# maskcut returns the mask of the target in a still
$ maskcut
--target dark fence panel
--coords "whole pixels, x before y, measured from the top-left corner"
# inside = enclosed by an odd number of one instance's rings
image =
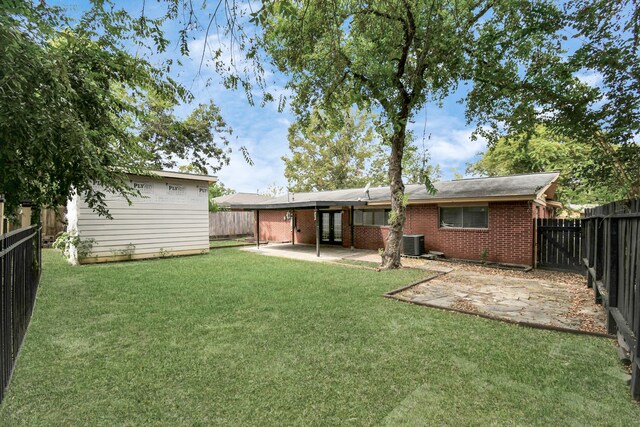
[[[609,333],[620,333],[631,350],[632,374],[632,396],[640,400],[640,347],[639,343],[640,331],[640,200],[617,202],[587,210],[583,219],[583,262],[588,272],[588,286],[594,287],[596,302],[602,304],[607,312]]]
[[[584,270],[581,257],[582,250],[581,235],[581,221],[570,219],[536,219],[537,238],[536,257],[536,266],[540,268],[545,268],[557,270],[582,271]]]
[[[37,225],[13,231],[0,236],[0,382],[0,403],[4,397],[5,390],[10,380],[17,356],[31,317],[41,273],[41,230]]]

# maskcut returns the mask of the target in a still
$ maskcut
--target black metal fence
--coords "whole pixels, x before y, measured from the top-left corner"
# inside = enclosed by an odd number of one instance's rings
[[[608,329],[611,334],[620,333],[631,351],[632,375],[631,389],[634,399],[640,399],[640,347],[638,343],[640,335],[640,199],[613,203],[586,210],[583,220],[583,260],[588,272],[588,286],[594,288],[596,301],[604,306],[608,316]]]
[[[6,387],[9,383],[18,352],[30,321],[41,273],[41,230],[39,226],[32,226],[7,233],[0,236],[0,386],[0,403],[3,399]]]
[[[536,219],[536,267],[541,268],[583,272],[584,268],[582,263],[581,254],[581,221],[578,219]]]

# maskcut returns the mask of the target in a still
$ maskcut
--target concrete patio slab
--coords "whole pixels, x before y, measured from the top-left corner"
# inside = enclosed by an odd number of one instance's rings
[[[353,249],[330,245],[321,245],[319,258],[316,253],[316,246],[309,244],[269,243],[258,248],[255,246],[245,246],[241,250],[257,253],[269,256],[274,256],[318,262],[337,262],[341,260],[346,260],[368,262],[380,265],[381,259],[379,252],[373,250]],[[402,265],[405,267],[422,269],[440,273],[447,273],[453,271],[453,266],[438,262],[428,263],[422,259],[402,258]]]
[[[245,247],[240,250],[258,253],[264,255],[320,262],[333,262],[345,259],[361,259],[358,257],[368,257],[372,255],[376,255],[378,263],[380,259],[376,251],[344,248],[340,246],[322,245],[320,249],[320,257],[316,257],[316,246],[308,244],[296,244],[284,243],[280,244],[274,243],[270,243],[266,245]]]

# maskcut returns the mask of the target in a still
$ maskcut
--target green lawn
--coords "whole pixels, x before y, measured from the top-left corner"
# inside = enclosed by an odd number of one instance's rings
[[[418,279],[420,271],[379,272],[318,263],[278,259],[230,249],[198,256],[69,268],[56,252],[45,251],[45,270],[34,316],[6,399],[0,410],[0,425],[50,426],[85,425],[406,425],[639,425],[640,406],[631,400],[611,340],[538,330],[383,299],[382,293]]]
[[[380,263],[368,261],[358,260],[344,259],[342,259],[334,262],[341,264],[362,267],[375,268],[380,267]]]
[[[210,248],[217,248],[230,246],[249,245],[254,245],[254,243],[247,242],[246,240],[214,240],[210,241]]]

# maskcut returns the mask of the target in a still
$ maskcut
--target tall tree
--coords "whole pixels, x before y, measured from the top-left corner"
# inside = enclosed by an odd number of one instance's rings
[[[568,2],[569,23],[576,32],[575,38],[583,42],[570,59],[573,70],[590,73],[601,80],[594,85],[598,89],[588,103],[575,103],[584,110],[578,117],[575,113],[576,108],[561,107],[562,114],[559,122],[562,131],[593,146],[594,166],[589,177],[595,185],[602,184],[606,186],[615,180],[628,198],[640,197],[640,2],[633,0],[573,0]]]
[[[213,199],[224,195],[234,194],[236,190],[226,187],[222,182],[218,181],[209,186],[209,212],[216,212],[221,211],[226,209],[218,205]]]
[[[431,186],[431,183],[441,178],[442,174],[440,165],[431,163],[429,152],[425,149],[420,149],[409,136],[405,144],[402,162],[402,174],[403,182],[410,184],[423,184]],[[382,185],[389,185],[389,167],[390,145],[387,141],[383,141],[375,147],[375,153],[372,159],[369,171],[370,176],[375,177],[371,184]]]
[[[389,167],[390,145],[376,130],[376,117],[371,114],[350,108],[339,113],[338,117],[324,114],[319,110],[314,110],[306,120],[296,121],[289,129],[289,146],[291,155],[281,157],[285,163],[285,176],[289,182],[289,191],[317,191],[363,187],[367,184],[378,186],[389,185]],[[402,169],[404,180],[409,183],[424,183],[441,177],[440,166],[428,164],[429,158],[427,152],[422,152],[409,139],[406,143]]]
[[[488,61],[476,64],[477,83],[469,97],[468,114],[479,121],[481,133],[495,143],[503,137],[520,139],[534,137],[536,122],[561,138],[566,137],[587,145],[591,155],[582,169],[583,177],[592,187],[612,188],[612,183],[628,197],[640,197],[640,74],[640,3],[630,0],[571,0],[565,3],[565,11],[561,23],[566,26],[564,33],[569,35],[577,46],[573,52],[563,55],[531,51],[536,64],[524,72],[501,61]],[[488,40],[494,47],[487,46],[493,56],[500,55],[505,45]],[[497,80],[502,89],[491,91]],[[591,84],[579,77],[586,75],[591,79]]]
[[[271,197],[277,197],[286,194],[286,189],[282,186],[278,185],[275,181],[271,183],[267,185],[267,186],[264,190],[258,191],[258,194]]]
[[[326,115],[320,110],[314,110],[306,121],[297,121],[290,126],[288,136],[291,155],[281,157],[285,164],[285,176],[289,184],[289,190],[297,192],[362,187],[372,180],[381,180],[371,176],[368,170],[368,164],[375,151],[374,140],[377,136],[373,127],[370,116],[355,109],[349,109],[342,112],[338,118]]]
[[[296,92],[294,105],[299,114],[321,104],[328,112],[338,104],[342,109],[345,101],[378,110],[381,117],[381,132],[390,135],[389,175],[392,211],[387,245],[383,254],[383,266],[388,269],[400,267],[400,244],[406,211],[402,173],[402,163],[407,137],[407,122],[428,101],[440,101],[462,82],[481,78],[485,84],[474,93],[482,99],[499,89],[503,75],[481,73],[482,65],[495,63],[515,71],[534,65],[540,53],[558,51],[555,34],[562,23],[560,13],[551,1],[441,1],[415,0],[362,2],[357,0],[328,3],[309,1],[276,0],[263,2],[262,9],[254,14],[254,21],[263,28],[262,42],[279,70],[290,76],[290,85]]]
[[[552,171],[560,171],[558,194],[558,199],[565,203],[588,203],[613,201],[623,197],[624,191],[615,183],[611,182],[606,186],[593,186],[590,177],[590,170],[592,166],[593,146],[557,135],[540,126],[538,126],[534,135],[517,138],[503,138],[489,148],[478,161],[467,166],[467,173],[491,176]]]
[[[104,190],[120,193],[126,197],[135,195],[123,171],[145,173],[146,169],[172,164],[176,157],[192,161],[203,167],[218,167],[217,160],[225,161],[224,152],[219,149],[226,144],[225,136],[229,131],[213,105],[199,107],[184,122],[171,116],[171,110],[179,102],[189,101],[192,97],[186,90],[141,56],[129,54],[122,44],[122,38],[132,38],[132,27],[145,33],[141,40],[159,34],[153,30],[147,31],[119,11],[109,11],[109,3],[97,2],[72,29],[62,10],[46,6],[46,2],[10,1],[0,3],[0,171],[0,194],[4,194],[9,209],[28,199],[38,205],[57,205],[63,203],[74,187],[93,209],[107,215]],[[157,38],[157,44],[162,47],[163,41]],[[147,29],[155,27],[149,20]]]

